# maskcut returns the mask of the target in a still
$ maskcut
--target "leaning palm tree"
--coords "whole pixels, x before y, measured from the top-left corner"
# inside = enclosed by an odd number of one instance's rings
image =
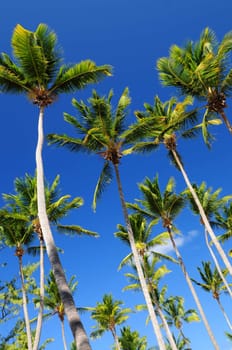
[[[217,41],[215,33],[210,28],[205,28],[201,34],[200,38],[197,42],[190,41],[183,47],[173,45],[170,49],[169,57],[162,57],[157,62],[157,66],[162,84],[166,86],[173,86],[180,90],[183,95],[191,95],[199,99],[204,101],[206,110],[205,117],[209,116],[216,113],[221,116],[229,131],[232,132],[232,127],[225,113],[226,103],[226,97],[231,96],[232,88],[232,69],[230,55],[232,48],[232,32],[228,32],[224,37],[221,42]]]
[[[165,348],[164,342],[162,336],[152,304],[142,269],[139,255],[137,251],[132,228],[131,227],[120,176],[119,168],[120,160],[126,150],[127,140],[120,137],[125,129],[125,119],[127,115],[127,110],[130,103],[129,91],[127,87],[123,92],[115,109],[113,107],[111,103],[113,95],[112,89],[107,96],[100,97],[95,90],[89,100],[89,105],[86,105],[83,101],[79,102],[73,98],[73,105],[76,109],[78,113],[77,118],[65,113],[65,120],[74,127],[78,134],[77,138],[65,135],[52,134],[48,135],[48,139],[51,144],[55,144],[59,146],[63,146],[73,151],[82,151],[99,155],[104,159],[104,165],[95,189],[93,203],[93,208],[96,209],[96,202],[106,185],[110,183],[112,179],[113,170],[115,172],[118,190],[124,217],[126,223],[130,245],[140,280],[143,292],[151,319],[152,324],[161,350]]]
[[[221,302],[220,297],[221,293],[226,292],[227,292],[223,281],[221,277],[216,268],[213,270],[211,269],[211,265],[209,261],[205,262],[202,262],[202,269],[199,267],[197,268],[200,275],[202,281],[200,282],[194,279],[192,279],[196,284],[206,291],[211,293],[213,297],[219,305],[220,309],[223,314],[230,329],[231,332],[232,328],[232,325],[226,312]],[[228,273],[228,272],[225,268],[222,272],[225,277]],[[230,285],[232,285],[231,282]]]
[[[212,227],[213,226],[219,226],[219,222],[217,220],[217,216],[219,219],[220,213],[227,203],[232,199],[231,195],[224,196],[219,198],[219,193],[220,195],[221,190],[220,188],[213,192],[212,193],[212,188],[207,188],[206,182],[202,182],[199,186],[193,183],[193,187],[200,201],[206,215]],[[210,243],[208,239],[208,233],[205,228],[205,241],[216,267],[221,278],[225,285],[227,290],[232,298],[232,292],[230,288],[220,267],[218,260],[211,247]],[[199,211],[197,206],[188,188],[181,193],[186,196],[190,204],[191,209],[195,214],[199,215]],[[204,224],[202,219],[200,218],[201,224]]]
[[[129,204],[128,206],[138,212],[142,213],[152,220],[159,218],[161,221],[163,226],[167,231],[181,269],[196,304],[209,336],[215,349],[219,349],[216,341],[207,319],[204,311],[195,289],[188,273],[183,259],[176,243],[174,236],[175,229],[174,224],[174,220],[184,207],[185,203],[183,196],[175,193],[175,183],[172,177],[170,178],[163,193],[162,192],[159,185],[158,176],[156,176],[152,182],[149,178],[145,179],[144,183],[140,184],[139,187],[143,198],[134,204]]]
[[[96,321],[96,325],[92,326],[95,330],[91,332],[90,336],[94,339],[99,337],[103,335],[106,331],[110,331],[114,339],[117,350],[121,349],[117,334],[116,327],[122,324],[129,318],[129,314],[132,310],[129,308],[122,308],[123,302],[119,300],[114,300],[112,294],[104,294],[102,302],[97,302],[96,307],[86,307],[82,309],[92,312],[91,313],[91,318]]]
[[[95,83],[107,75],[110,75],[111,67],[106,65],[98,66],[90,60],[86,60],[72,66],[61,64],[61,54],[57,47],[57,35],[44,24],[39,24],[34,32],[27,30],[18,24],[14,30],[11,41],[15,63],[6,53],[2,53],[0,59],[0,88],[2,92],[9,93],[21,93],[26,94],[29,98],[39,109],[38,132],[38,140],[36,150],[36,154],[38,215],[42,229],[47,252],[56,280],[75,341],[79,350],[86,349],[90,349],[89,341],[76,309],[73,298],[69,289],[65,276],[54,241],[47,216],[46,209],[44,189],[44,174],[42,157],[43,141],[43,121],[45,108],[50,105],[55,101],[59,94],[72,92],[77,90],[83,88],[90,83]]]
[[[136,112],[137,122],[125,133],[122,136],[127,138],[128,141],[134,142],[134,146],[126,153],[137,152],[146,152],[155,150],[160,144],[164,144],[173,163],[181,172],[181,173],[197,207],[203,223],[211,239],[230,274],[232,275],[232,267],[213,230],[210,224],[206,214],[185,170],[181,157],[177,149],[177,137],[191,137],[195,135],[197,130],[197,126],[191,127],[189,126],[196,122],[196,110],[187,110],[194,100],[191,97],[187,96],[184,101],[179,102],[174,98],[164,103],[156,96],[154,106],[145,103],[145,111],[139,112],[141,111]],[[217,123],[216,119],[211,121]]]
[[[39,343],[42,325],[44,286],[44,242],[43,233],[38,216],[37,195],[37,183],[36,176],[32,176],[26,173],[25,177],[20,178],[16,178],[14,182],[15,192],[14,194],[3,194],[3,198],[5,205],[0,211],[0,217],[23,220],[27,226],[33,237],[37,235],[40,245],[39,247],[40,255],[40,308],[33,348],[36,349]],[[80,197],[76,197],[70,200],[70,195],[65,195],[61,196],[59,188],[60,181],[60,177],[57,175],[51,185],[45,180],[45,195],[47,215],[50,223],[58,232],[62,232],[74,235],[75,234],[79,235],[84,234],[94,236],[98,235],[95,232],[89,231],[77,225],[62,225],[61,220],[73,209],[77,209],[82,205],[83,201]],[[28,253],[36,253],[38,247],[30,246],[27,250]]]

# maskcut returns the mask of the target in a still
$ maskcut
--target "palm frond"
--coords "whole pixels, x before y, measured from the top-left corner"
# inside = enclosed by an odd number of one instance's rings
[[[112,170],[109,161],[106,161],[104,164],[103,168],[94,191],[93,201],[92,205],[95,212],[96,209],[97,201],[101,196],[105,189],[107,185],[109,185],[112,179]]]
[[[76,225],[64,225],[58,224],[57,227],[57,231],[61,233],[64,233],[70,235],[86,235],[95,237],[99,237],[99,236],[96,232],[85,229],[83,227]]]

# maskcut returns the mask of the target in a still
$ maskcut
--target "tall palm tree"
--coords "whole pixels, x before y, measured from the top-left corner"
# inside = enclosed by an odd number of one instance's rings
[[[42,325],[44,286],[44,238],[43,233],[38,216],[37,197],[37,183],[36,176],[32,176],[27,174],[22,178],[16,178],[14,183],[15,187],[15,194],[3,194],[3,198],[5,205],[0,211],[0,217],[7,220],[23,220],[33,239],[36,233],[40,243],[40,308],[34,342],[34,349],[37,349],[39,343]],[[95,232],[89,231],[77,225],[65,225],[61,224],[61,220],[66,217],[70,210],[79,208],[82,205],[83,201],[80,197],[76,197],[70,201],[70,195],[66,195],[60,196],[59,184],[60,182],[60,177],[56,175],[56,177],[50,186],[45,180],[45,192],[46,208],[49,221],[52,226],[56,228],[58,232],[63,232],[71,234],[85,234],[94,236],[98,235]],[[37,247],[30,247],[26,250],[33,253]]]
[[[122,324],[129,318],[129,314],[132,310],[129,308],[122,308],[123,302],[119,300],[114,300],[112,294],[104,294],[102,302],[97,302],[96,307],[87,307],[83,309],[91,311],[91,318],[96,321],[96,325],[93,327],[95,330],[91,332],[90,337],[95,338],[102,336],[106,331],[110,331],[114,339],[117,350],[121,349],[117,334],[116,327]]]
[[[220,188],[213,192],[212,193],[212,188],[207,188],[206,183],[202,182],[199,186],[193,183],[193,187],[200,201],[206,215],[211,225],[215,226],[219,226],[219,222],[217,222],[217,217],[219,217],[220,213],[225,206],[227,202],[232,199],[231,195],[224,196],[220,198],[219,197],[221,190]],[[208,239],[208,233],[205,228],[205,239],[206,243],[211,255],[219,274],[226,287],[229,294],[232,298],[232,292],[223,274],[221,269],[217,258],[212,249]],[[187,190],[183,191],[182,193],[187,196],[190,206],[192,210],[195,214],[199,215],[199,211],[197,206],[188,188]],[[201,224],[204,224],[203,220],[200,218]]]
[[[204,262],[202,262],[202,268],[199,267],[197,268],[201,278],[202,282],[200,282],[194,279],[192,279],[195,283],[203,289],[208,292],[211,292],[214,299],[215,299],[219,306],[223,314],[230,329],[231,331],[232,329],[232,325],[226,312],[221,302],[220,297],[221,293],[226,292],[227,292],[223,281],[221,277],[216,268],[213,270],[211,268],[211,263],[208,261]],[[225,277],[228,273],[228,270],[225,268],[222,272]],[[230,285],[232,285],[231,282]]]
[[[184,335],[183,328],[183,322],[187,322],[187,323],[196,321],[200,321],[200,319],[198,315],[194,309],[191,309],[185,310],[184,305],[184,298],[177,296],[175,297],[170,297],[165,300],[163,304],[163,309],[169,325],[174,325],[177,330],[179,331],[179,335],[185,340],[186,344],[190,342],[188,338]]]
[[[65,315],[64,306],[59,293],[53,272],[51,270],[49,276],[47,279],[47,283],[45,286],[45,291],[44,304],[46,309],[50,310],[50,312],[44,315],[45,318],[53,316],[57,314],[61,323],[62,338],[63,340],[64,350],[68,350],[65,335],[64,323]],[[76,289],[77,286],[77,282],[74,282],[75,276],[72,276],[69,282],[69,287],[72,293],[74,293]],[[35,298],[34,301],[35,304],[41,301],[37,298]]]
[[[139,200],[139,204],[129,204],[129,207],[151,218],[151,220],[159,218],[161,220],[163,227],[167,230],[174,250],[178,260],[179,264],[189,288],[191,292],[210,338],[215,349],[219,349],[216,341],[205,314],[197,294],[188,273],[183,259],[178,248],[173,234],[174,224],[174,220],[183,208],[185,203],[183,196],[176,194],[174,190],[175,188],[175,184],[173,178],[170,178],[163,193],[162,192],[159,185],[158,176],[156,176],[152,182],[149,178],[145,179],[144,183],[140,184],[139,186],[143,199]]]
[[[137,152],[145,152],[155,150],[160,144],[164,144],[173,163],[180,171],[197,207],[202,220],[209,235],[230,274],[232,275],[232,267],[213,230],[210,224],[206,214],[185,170],[181,157],[177,149],[177,137],[190,137],[194,136],[197,129],[196,126],[189,128],[189,124],[195,123],[196,119],[196,110],[189,111],[188,109],[193,101],[188,95],[183,102],[179,102],[174,98],[164,103],[156,96],[154,106],[145,103],[145,111],[139,112],[141,111],[136,112],[137,122],[133,125],[122,136],[127,138],[128,142],[134,142],[134,146],[126,153]]]
[[[117,106],[114,109],[111,103],[113,95],[112,89],[107,96],[100,97],[94,90],[92,96],[88,101],[90,105],[87,105],[82,101],[73,100],[73,105],[76,109],[78,113],[77,118],[66,113],[64,118],[78,132],[78,137],[76,138],[65,135],[52,134],[47,136],[50,143],[65,147],[73,151],[83,151],[97,154],[103,157],[104,161],[104,165],[95,189],[93,204],[93,208],[96,209],[96,202],[107,184],[111,182],[113,170],[116,177],[118,190],[131,248],[138,273],[140,279],[143,292],[151,319],[152,324],[161,350],[165,349],[165,345],[162,336],[152,304],[142,269],[139,255],[136,247],[132,228],[131,227],[120,176],[119,168],[120,160],[126,151],[127,141],[125,138],[120,138],[125,128],[125,119],[127,115],[127,110],[130,103],[129,90],[126,88],[119,99]]]
[[[5,53],[1,53],[0,64],[0,86],[2,92],[11,93],[22,93],[27,95],[34,104],[38,106],[39,110],[38,131],[38,140],[36,150],[36,155],[38,215],[42,229],[47,252],[56,280],[61,297],[64,303],[65,311],[76,343],[79,350],[90,349],[89,341],[75,306],[73,298],[69,289],[54,241],[47,216],[46,209],[44,187],[44,175],[42,155],[43,143],[43,121],[45,108],[50,105],[55,101],[59,94],[71,92],[83,88],[90,83],[95,83],[106,76],[111,74],[111,67],[106,65],[102,66],[98,66],[90,60],[86,60],[72,66],[61,64],[61,57],[60,52],[57,48],[57,41],[56,34],[52,31],[44,24],[39,24],[34,32],[28,30],[18,24],[15,28],[13,33],[11,42],[14,56],[16,63]]]
[[[231,95],[232,87],[232,69],[230,55],[232,48],[232,32],[228,32],[224,37],[221,42],[217,41],[215,33],[210,28],[205,28],[197,42],[188,41],[184,47],[180,47],[176,45],[172,45],[170,49],[169,57],[163,57],[156,61],[160,79],[163,85],[168,86],[173,86],[180,90],[183,95],[191,95],[199,99],[204,101],[206,110],[206,115],[215,114],[219,114],[225,123],[229,131],[232,132],[231,124],[225,113],[225,108],[227,107],[226,98]]]

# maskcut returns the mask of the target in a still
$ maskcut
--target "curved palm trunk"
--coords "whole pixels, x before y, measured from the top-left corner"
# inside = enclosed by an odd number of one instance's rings
[[[217,259],[212,249],[208,240],[208,233],[206,229],[205,230],[205,237],[206,243],[212,258],[214,262],[218,272],[227,290],[231,297],[232,297],[232,293],[231,289],[228,284],[223,274]]]
[[[130,224],[128,212],[126,207],[126,203],[124,197],[118,166],[118,164],[113,164],[115,170],[117,182],[118,189],[122,207],[123,213],[127,228],[130,245],[134,259],[135,264],[138,275],[148,310],[149,314],[158,343],[160,350],[164,350],[166,349],[162,334],[160,328],[153,306],[146,282],[141,265],[139,255],[135,244],[133,232]]]
[[[224,308],[221,303],[219,298],[216,299],[216,300],[221,310],[226,321],[228,326],[229,326],[230,330],[232,330],[232,326],[228,316]]]
[[[25,323],[26,327],[27,341],[28,350],[32,350],[32,338],[31,333],[30,322],[27,305],[27,299],[26,290],[24,282],[24,277],[22,263],[22,256],[18,256],[19,262],[19,269],[21,282],[22,290],[23,308]]]
[[[189,189],[198,208],[201,217],[206,229],[210,236],[212,241],[215,246],[225,265],[231,275],[232,275],[232,267],[229,261],[216,236],[213,231],[206,215],[198,197],[188,178],[188,177],[183,167],[175,150],[172,149],[171,151],[176,162],[180,170]]]
[[[171,349],[176,350],[178,350],[176,343],[174,340],[173,336],[170,330],[169,326],[165,317],[160,306],[159,306],[157,301],[156,300],[157,304],[156,306],[157,312],[162,322],[164,328],[166,332],[169,343],[171,347]]]
[[[33,350],[37,350],[39,347],[41,333],[42,327],[43,318],[44,304],[44,249],[43,240],[44,239],[40,238],[40,306],[39,311],[35,336],[33,347]]]
[[[180,253],[178,249],[172,234],[170,227],[167,227],[167,228],[171,242],[178,260],[183,273],[190,290],[194,299],[203,322],[213,345],[216,350],[219,350],[219,347],[214,336],[204,312],[199,299],[192,282],[189,276],[182,258]]]
[[[66,340],[64,326],[64,321],[62,318],[61,323],[61,327],[62,337],[64,348],[64,350],[68,350]]]
[[[43,126],[44,108],[40,108],[38,127],[38,140],[36,150],[36,158],[37,180],[37,193],[38,211],[38,215],[42,230],[48,256],[50,262],[52,267],[56,282],[65,310],[66,315],[76,343],[78,350],[91,350],[90,344],[86,333],[75,306],[73,298],[64,273],[54,241],[46,211],[46,207],[44,185],[44,176],[42,156],[43,140],[44,139],[43,132]]]

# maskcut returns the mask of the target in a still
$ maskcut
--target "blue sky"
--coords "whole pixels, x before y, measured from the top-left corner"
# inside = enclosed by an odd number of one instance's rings
[[[162,100],[169,99],[174,93],[172,89],[162,87],[159,82],[155,65],[158,58],[168,55],[169,47],[175,43],[182,46],[188,39],[196,40],[204,28],[208,26],[216,32],[219,40],[231,29],[231,16],[232,4],[230,0],[224,0],[217,2],[206,0],[190,2],[181,0],[145,0],[91,1],[87,0],[45,1],[34,2],[22,0],[18,3],[14,0],[0,5],[0,51],[11,53],[10,40],[14,27],[18,23],[31,30],[35,29],[39,23],[45,23],[56,32],[59,42],[63,49],[65,62],[73,63],[90,58],[98,64],[112,64],[114,73],[112,77],[106,79],[97,85],[75,94],[61,97],[55,104],[47,109],[45,119],[45,133],[55,132],[60,133],[71,131],[63,120],[63,112],[75,113],[71,103],[72,97],[85,99],[90,96],[92,88],[96,88],[99,93],[106,94],[112,87],[115,94],[114,103],[127,85],[132,99],[129,121],[134,121],[133,111],[143,108],[143,102],[153,103],[154,96],[158,94]],[[112,293],[116,299],[124,300],[126,306],[133,306],[143,300],[139,294],[121,291],[127,282],[122,272],[117,271],[118,264],[128,252],[127,248],[114,238],[117,224],[123,221],[115,182],[107,189],[94,214],[91,208],[92,195],[102,163],[99,157],[70,153],[66,150],[46,146],[44,152],[44,162],[46,178],[51,182],[58,173],[61,177],[61,185],[62,193],[83,197],[85,203],[83,207],[70,215],[66,222],[78,224],[100,233],[99,239],[82,237],[70,238],[54,233],[57,244],[65,249],[61,259],[68,276],[75,274],[79,283],[75,299],[79,306],[92,306],[102,299],[103,293]],[[0,141],[1,158],[0,193],[12,193],[14,179],[28,173],[33,174],[35,170],[34,154],[37,137],[37,126],[38,110],[23,96],[8,96],[1,94],[0,99],[2,125]],[[223,187],[222,195],[230,194],[232,171],[230,164],[231,137],[223,125],[214,130],[216,140],[210,152],[200,139],[179,143],[184,163],[192,181],[199,183],[204,181],[215,189]],[[147,176],[152,178],[158,173],[162,185],[166,184],[170,176],[175,176],[178,191],[186,187],[179,173],[170,165],[164,150],[146,156],[133,156],[122,159],[121,166],[122,178],[126,199],[132,201],[139,196],[137,185]],[[177,240],[191,274],[196,277],[196,267],[204,259],[209,259],[203,239],[203,229],[199,224],[199,220],[188,212],[176,222],[183,235]],[[222,334],[227,329],[219,310],[209,296],[200,292],[200,296],[221,349],[230,350],[232,347]],[[212,349],[203,325],[199,323],[185,326],[186,334],[192,339],[192,350]],[[173,266],[173,274],[168,280],[170,294],[186,296],[186,307],[191,308],[195,306],[180,272]],[[147,335],[150,346],[156,345],[156,340],[150,325],[145,325],[146,314],[132,315],[128,323],[132,329],[140,331],[141,336]],[[43,337],[55,337],[56,341],[46,349],[62,349],[58,320],[46,322]],[[8,277],[10,272],[17,273],[16,261],[12,251],[3,250],[0,262],[8,260],[8,267],[1,271],[1,279]],[[108,350],[113,342],[110,334],[91,343],[94,350]],[[88,316],[83,316],[83,321],[88,334],[92,324]],[[5,334],[8,325],[1,325],[0,334]],[[67,326],[68,343],[71,343],[71,335]],[[231,110],[230,106],[226,111],[230,118]],[[228,299],[223,299],[227,306]]]

